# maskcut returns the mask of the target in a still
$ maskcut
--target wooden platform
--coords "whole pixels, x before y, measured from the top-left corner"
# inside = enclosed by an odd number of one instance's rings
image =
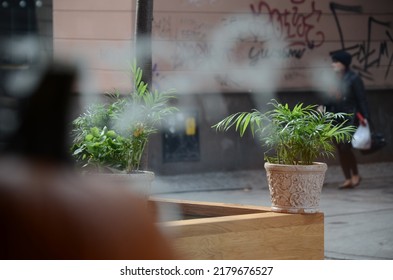
[[[271,212],[269,207],[248,206],[234,204],[199,202],[174,200],[150,199],[150,206],[153,212],[156,204],[165,209],[176,209],[172,211],[180,212],[179,219],[164,221],[162,225],[173,234],[173,242],[175,247],[184,259],[210,259],[225,260],[248,259],[277,259],[281,260],[290,259],[324,259],[324,213],[310,214],[288,214]]]

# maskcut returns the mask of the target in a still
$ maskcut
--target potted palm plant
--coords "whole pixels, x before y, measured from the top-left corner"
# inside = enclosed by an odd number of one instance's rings
[[[78,166],[88,173],[98,173],[127,174],[129,178],[147,177],[148,182],[154,180],[154,173],[141,169],[141,163],[150,135],[157,132],[163,120],[178,109],[171,105],[171,100],[175,98],[173,89],[160,92],[156,90],[150,91],[147,84],[142,81],[142,70],[134,63],[131,68],[133,78],[134,90],[129,94],[122,96],[116,91],[106,95],[110,98],[108,102],[92,104],[72,122],[72,135],[73,141],[71,149],[72,155],[75,159]],[[116,178],[121,176],[110,176]]]
[[[264,113],[255,109],[250,112],[240,112],[230,115],[213,126],[217,131],[226,131],[232,127],[243,136],[247,129],[251,130],[252,135],[258,139],[262,145],[267,147],[265,154],[265,166],[272,204],[272,211],[295,213],[314,213],[318,211],[320,196],[327,167],[326,163],[315,161],[321,157],[333,157],[335,148],[333,141],[339,142],[350,141],[356,127],[345,124],[348,114],[324,112],[318,110],[316,105],[306,105],[299,103],[291,109],[288,104],[282,104],[273,99],[269,104],[274,108]]]

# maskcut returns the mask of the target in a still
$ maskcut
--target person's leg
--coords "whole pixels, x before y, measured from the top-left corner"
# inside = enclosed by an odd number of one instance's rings
[[[355,155],[352,148],[350,144],[347,144],[347,146],[345,149],[345,155],[347,162],[347,163],[351,177],[351,182],[353,187],[359,185],[361,178],[358,171],[357,162]]]
[[[351,146],[346,143],[341,143],[336,145],[340,163],[345,179],[345,181],[339,186],[342,188],[348,187],[352,187],[352,182],[351,171],[353,171],[353,167],[357,168],[356,165],[356,160],[351,149]]]

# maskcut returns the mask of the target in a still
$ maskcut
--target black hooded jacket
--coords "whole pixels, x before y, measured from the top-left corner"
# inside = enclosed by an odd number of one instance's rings
[[[370,118],[364,84],[361,78],[358,74],[351,70],[347,70],[342,78],[341,82],[339,86],[339,95],[332,97],[325,103],[326,109],[328,111],[337,113],[338,112],[342,112],[352,114],[349,118],[347,124],[358,125],[358,120],[356,117],[356,113],[360,113],[366,119]]]

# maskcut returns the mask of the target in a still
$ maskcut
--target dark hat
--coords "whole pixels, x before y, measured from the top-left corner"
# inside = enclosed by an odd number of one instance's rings
[[[337,61],[340,62],[347,68],[350,66],[352,60],[352,56],[348,53],[344,51],[338,51],[331,54],[331,57],[334,63],[335,62]]]

